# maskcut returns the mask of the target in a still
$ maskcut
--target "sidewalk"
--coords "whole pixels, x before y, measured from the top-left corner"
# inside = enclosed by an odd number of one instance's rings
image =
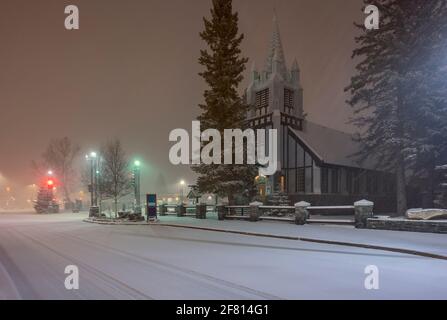
[[[321,240],[350,243],[397,248],[406,250],[426,252],[431,254],[447,256],[447,235],[443,234],[438,234],[380,230],[358,229],[351,226],[335,225],[323,225],[309,224],[301,226],[285,222],[263,221],[254,222],[234,220],[217,221],[217,217],[211,215],[205,220],[201,220],[190,217],[162,216],[158,225],[169,225],[217,229],[231,231],[257,233],[268,235],[304,238],[315,240]]]
[[[301,226],[286,222],[264,221],[253,222],[237,220],[229,220],[219,221],[216,215],[212,214],[207,214],[207,219],[203,220],[197,219],[193,217],[159,216],[159,222],[150,224],[151,227],[175,227],[196,228],[198,232],[231,232],[245,234],[249,236],[282,237],[286,238],[290,236],[290,240],[299,240],[313,242],[324,242],[330,244],[347,245],[351,244],[355,246],[366,247],[385,247],[392,250],[394,249],[415,252],[415,254],[422,253],[429,255],[438,255],[447,260],[447,234],[438,234],[396,231],[361,229],[357,229],[352,226],[336,225],[327,225],[309,224]],[[122,223],[118,222],[117,224],[138,225],[147,225],[147,222],[135,223]]]

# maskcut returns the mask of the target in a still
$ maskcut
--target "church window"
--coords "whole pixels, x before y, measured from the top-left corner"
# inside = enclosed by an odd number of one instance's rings
[[[285,192],[285,176],[281,176],[280,179],[280,190],[281,192]]]
[[[313,168],[311,167],[306,167],[305,170],[305,192],[308,193],[312,193],[313,191]]]
[[[362,176],[361,171],[357,170],[356,170],[353,181],[353,193],[355,194],[359,194],[361,190],[361,178]]]
[[[286,179],[288,183],[288,192],[291,193],[295,193],[296,191],[296,169],[291,169],[287,170],[287,179]]]
[[[328,170],[329,172],[328,168],[322,168],[321,171],[321,192],[324,193],[329,193],[328,186],[328,177],[329,179]]]
[[[301,167],[303,168],[298,168],[297,171],[298,178],[297,179],[297,192],[305,193],[305,168]]]
[[[260,116],[266,114],[267,112],[269,101],[269,89],[267,88],[256,93],[256,103],[255,108],[256,106],[256,112],[258,116]]]
[[[338,169],[333,168],[332,170],[331,168],[331,193],[338,193],[339,191],[339,173]]]
[[[348,170],[346,173],[346,189],[349,194],[352,194],[353,192],[353,174],[351,170]]]

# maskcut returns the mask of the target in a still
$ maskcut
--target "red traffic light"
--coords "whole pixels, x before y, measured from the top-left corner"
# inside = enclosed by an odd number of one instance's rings
[[[50,179],[48,180],[47,181],[47,185],[49,189],[53,189],[54,187],[54,181]]]

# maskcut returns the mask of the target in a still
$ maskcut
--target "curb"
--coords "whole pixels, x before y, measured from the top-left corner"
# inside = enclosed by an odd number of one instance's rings
[[[91,224],[110,225],[154,225],[157,223],[138,222],[125,222],[107,221],[97,221],[86,218],[87,219],[83,219],[83,222],[91,223]]]
[[[122,223],[93,221],[85,218],[84,222],[106,225],[145,225],[176,228],[190,229],[223,233],[237,234],[241,235],[250,236],[279,239],[325,244],[344,246],[376,250],[407,254],[417,256],[442,260],[447,260],[447,256],[431,253],[415,250],[399,248],[365,244],[330,240],[308,238],[302,237],[286,236],[270,234],[222,229],[186,225],[163,223],[138,223],[126,222]]]

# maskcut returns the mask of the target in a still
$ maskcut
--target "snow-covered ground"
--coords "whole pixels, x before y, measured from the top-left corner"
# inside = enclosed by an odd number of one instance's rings
[[[302,226],[298,226],[292,223],[283,222],[261,221],[256,222],[228,220],[222,221],[218,221],[216,216],[210,215],[211,219],[199,220],[188,217],[164,216],[159,218],[162,223],[181,225],[187,225],[222,229],[246,232],[251,232],[305,238],[346,242],[398,248],[425,252],[447,256],[447,234],[442,234],[411,232],[379,230],[361,229],[357,229],[352,226],[344,225],[329,225],[307,224]]]
[[[84,223],[85,214],[64,214],[40,216],[29,213],[0,213],[0,298],[53,299],[300,299],[431,299],[447,299],[447,261],[375,250],[213,232],[158,226],[113,226]],[[164,217],[162,222],[194,224],[256,232],[289,234],[296,236],[367,243],[395,246],[418,246],[419,250],[441,253],[447,253],[447,236],[441,235],[365,230],[337,226],[296,226],[283,223],[199,220],[188,218]],[[77,265],[80,272],[79,290],[69,291],[64,286],[66,265]],[[379,269],[379,290],[365,290],[365,266],[374,265]]]

